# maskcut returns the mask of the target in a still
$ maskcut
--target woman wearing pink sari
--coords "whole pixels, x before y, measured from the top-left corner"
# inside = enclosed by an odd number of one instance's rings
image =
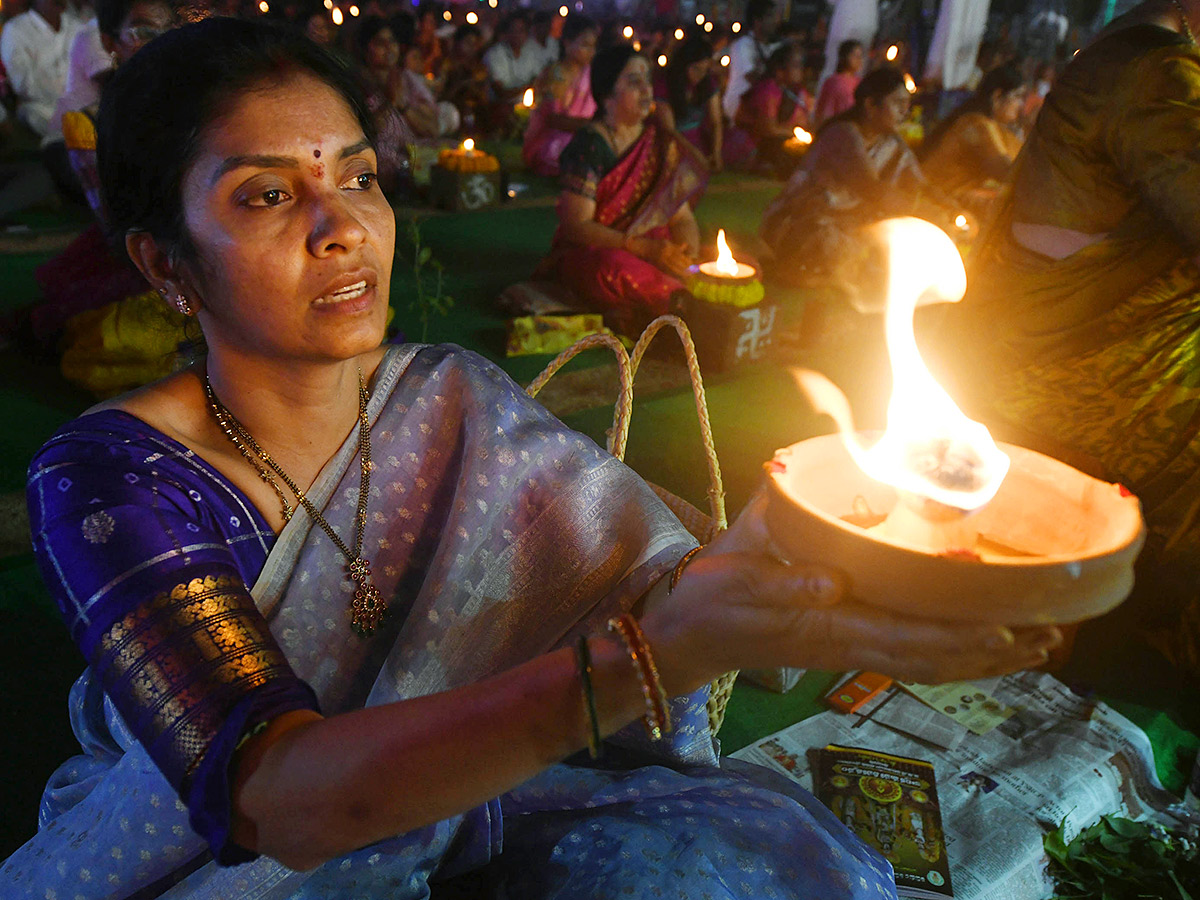
[[[598,33],[595,23],[584,15],[570,15],[564,25],[562,39],[562,58],[544,71],[535,88],[536,106],[533,111],[524,137],[523,158],[526,165],[537,174],[552,177],[559,175],[559,156],[577,131],[594,117],[597,108],[591,91],[590,65],[595,55]]]
[[[635,335],[654,318],[669,311],[673,297],[684,289],[679,277],[697,256],[699,235],[691,204],[707,183],[707,168],[699,151],[654,117],[649,64],[626,44],[601,50],[591,68],[592,91],[599,110],[596,122],[578,131],[559,157],[563,189],[558,206],[559,225],[550,256],[543,263],[539,274],[564,284],[584,305],[604,314],[607,325],[622,334]]]

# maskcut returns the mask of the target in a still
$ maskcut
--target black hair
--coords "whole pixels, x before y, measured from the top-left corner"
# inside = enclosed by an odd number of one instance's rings
[[[353,44],[355,54],[360,61],[365,63],[368,46],[377,35],[385,29],[392,30],[392,23],[387,19],[378,15],[372,15],[362,19],[354,35]],[[396,37],[394,30],[392,37]]]
[[[553,15],[547,10],[538,10],[533,13],[529,20],[531,27],[548,24],[552,21]]]
[[[788,41],[781,44],[772,51],[764,66],[764,76],[772,77],[786,69],[791,58],[798,54],[803,65],[804,59],[804,53],[802,48],[796,43]]]
[[[849,63],[849,58],[856,49],[863,49],[862,42],[852,39],[841,41],[838,47],[837,52],[837,56],[836,71],[841,72],[846,71]]]
[[[464,24],[457,27],[454,31],[452,37],[452,44],[457,44],[471,34],[482,37],[482,30],[476,25]]]
[[[114,39],[118,36],[123,22],[127,19],[134,5],[140,2],[160,3],[169,8],[174,16],[174,9],[169,0],[96,0],[94,8],[100,33]]]
[[[516,9],[504,16],[495,31],[495,40],[500,41],[505,39],[511,30],[512,26],[518,22],[524,22],[528,27],[529,21],[529,17],[524,10]]]
[[[590,72],[592,94],[597,107],[595,118],[603,119],[605,102],[612,94],[619,76],[631,59],[639,55],[628,43],[619,43],[607,46],[598,51],[591,65]]]
[[[565,20],[560,41],[560,46],[576,39],[584,33],[590,30],[597,30],[598,26],[594,20],[584,14],[572,13]]]
[[[688,83],[687,70],[691,65],[711,58],[713,51],[712,44],[705,38],[695,35],[685,39],[672,53],[665,74],[669,102],[678,122],[683,120],[687,108],[691,87]],[[712,93],[713,87],[703,84],[697,86],[697,93],[705,93],[704,97],[695,97],[697,103]]]
[[[187,25],[154,39],[115,72],[103,92],[97,124],[98,173],[112,237],[122,246],[127,232],[146,231],[168,251],[186,257],[192,249],[184,224],[182,182],[196,155],[206,128],[249,90],[299,74],[312,76],[335,90],[345,101],[369,142],[376,144],[376,129],[352,72],[334,56],[293,28],[261,21],[218,17]]]
[[[770,15],[774,9],[774,4],[773,0],[749,0],[745,11],[746,27],[751,30],[756,23]]]
[[[899,88],[906,85],[904,74],[899,68],[892,66],[883,66],[868,73],[860,82],[854,91],[854,101],[856,109],[861,109],[867,100],[879,102]]]
[[[993,95],[998,91],[1002,94],[1017,90],[1026,84],[1018,67],[1010,63],[993,68],[983,75],[976,89],[969,98],[958,106],[937,125],[922,144],[920,156],[926,159],[940,143],[955,121],[963,115],[974,112],[991,116]]]

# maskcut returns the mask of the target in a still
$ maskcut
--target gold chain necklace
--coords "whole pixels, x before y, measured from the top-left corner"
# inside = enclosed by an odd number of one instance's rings
[[[371,574],[369,562],[362,556],[367,504],[369,496],[371,461],[370,429],[367,412],[368,394],[361,371],[359,371],[359,408],[358,419],[361,477],[355,524],[355,543],[352,551],[295,482],[259,444],[245,428],[217,398],[206,372],[205,387],[210,409],[223,432],[258,472],[259,476],[272,487],[281,501],[284,520],[290,521],[293,510],[274,477],[278,476],[294,494],[298,503],[327,534],[347,560],[347,571],[356,588],[351,607],[352,626],[359,634],[370,635],[383,619],[387,608],[386,601],[370,580]]]
[[[1197,42],[1191,28],[1186,10],[1181,0],[1171,0],[1180,14],[1183,32],[1191,45],[1195,46]]]

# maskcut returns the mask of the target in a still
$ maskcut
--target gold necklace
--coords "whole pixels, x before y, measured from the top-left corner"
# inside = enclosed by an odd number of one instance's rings
[[[371,461],[370,429],[367,412],[368,394],[361,371],[359,371],[359,405],[358,422],[361,471],[359,498],[356,511],[354,549],[350,549],[295,482],[257,442],[248,431],[217,398],[206,372],[205,387],[210,409],[223,432],[258,472],[259,476],[272,487],[281,501],[284,520],[290,521],[293,510],[274,477],[278,476],[294,494],[298,503],[327,534],[347,560],[347,571],[356,588],[351,607],[352,628],[360,634],[369,636],[386,615],[387,604],[381,593],[372,583],[369,563],[362,555],[367,503],[369,496]]]

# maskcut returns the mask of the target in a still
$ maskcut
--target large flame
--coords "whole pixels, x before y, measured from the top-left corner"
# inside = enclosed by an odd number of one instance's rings
[[[812,134],[801,127],[797,126],[793,128],[793,133],[795,140],[803,144],[810,144],[813,140]]]
[[[819,411],[832,415],[854,460],[870,477],[901,490],[961,510],[977,509],[992,499],[1008,471],[1010,459],[996,446],[985,426],[966,417],[931,375],[920,357],[913,328],[913,313],[919,302],[958,302],[965,292],[966,278],[960,254],[948,236],[938,227],[917,218],[888,219],[871,230],[886,242],[888,271],[885,327],[893,380],[885,434],[870,447],[861,444],[853,427],[848,400],[827,378],[812,372],[797,373],[799,384]]]
[[[739,274],[739,267],[728,246],[723,229],[719,229],[717,239],[718,256],[716,262],[716,269],[720,274],[736,278]]]

